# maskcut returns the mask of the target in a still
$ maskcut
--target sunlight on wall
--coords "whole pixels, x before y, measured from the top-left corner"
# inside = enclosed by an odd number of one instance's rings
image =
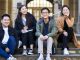
[[[52,7],[52,5],[49,1],[43,0],[33,0],[35,1],[31,1],[28,5],[28,7],[34,7],[32,6],[37,7]]]
[[[27,6],[28,8],[28,12],[32,13],[36,18],[38,20],[41,16],[41,12],[40,12],[43,6],[44,7],[48,7],[52,13],[52,6],[53,7],[52,3],[48,2],[50,1],[42,0],[34,0],[30,2],[29,2]],[[53,14],[51,13],[50,13],[51,16]]]

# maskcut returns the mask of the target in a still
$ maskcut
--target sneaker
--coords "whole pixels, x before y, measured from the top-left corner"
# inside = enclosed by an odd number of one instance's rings
[[[17,59],[13,57],[10,57],[6,60],[17,60]]]
[[[28,53],[30,55],[34,54],[33,53],[33,50],[31,48]]]
[[[63,53],[65,55],[69,55],[69,52],[67,48],[64,48]]]
[[[27,50],[23,50],[22,56],[23,55],[27,55]]]
[[[41,53],[39,57],[37,60],[44,60],[43,55]]]
[[[51,60],[50,54],[47,54],[46,59],[47,60]]]

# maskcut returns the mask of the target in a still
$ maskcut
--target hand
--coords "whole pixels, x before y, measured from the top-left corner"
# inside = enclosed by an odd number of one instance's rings
[[[43,40],[44,40],[44,36],[42,35],[40,35],[40,39]]]
[[[45,40],[49,38],[48,37],[46,34],[44,37]]]
[[[5,50],[6,52],[10,52],[9,48],[6,48]]]
[[[28,26],[24,26],[24,28],[22,29],[27,30],[28,28]]]
[[[64,31],[63,34],[66,36],[68,36],[68,33]]]
[[[23,33],[25,33],[25,30],[23,29],[20,31]]]

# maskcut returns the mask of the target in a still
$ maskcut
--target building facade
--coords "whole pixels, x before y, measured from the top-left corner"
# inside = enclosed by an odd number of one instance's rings
[[[14,27],[14,22],[17,15],[19,6],[22,4],[26,5],[28,7],[28,11],[33,14],[36,18],[38,20],[41,16],[41,15],[40,11],[42,7],[48,7],[51,11],[50,15],[55,17],[56,20],[56,18],[60,13],[60,9],[62,5],[68,5],[69,6],[71,11],[71,15],[75,18],[75,21],[74,28],[77,34],[80,34],[80,26],[79,28],[80,24],[80,0],[0,0],[0,16],[5,13],[9,13],[10,14],[12,19],[13,25]]]

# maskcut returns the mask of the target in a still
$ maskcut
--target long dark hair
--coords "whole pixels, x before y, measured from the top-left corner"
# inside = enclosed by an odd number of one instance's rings
[[[28,12],[27,13],[26,15],[25,13],[25,17],[27,21],[27,23],[29,26],[32,22],[32,19],[30,18],[33,18],[33,15]],[[24,5],[21,5],[19,9],[18,8],[18,12],[16,20],[19,21],[17,20],[22,20],[22,13],[20,12],[22,7],[24,7],[25,6],[28,10],[28,7]]]
[[[21,18],[22,14],[20,11],[21,11],[21,8],[25,6],[27,8],[25,5],[21,5],[18,10],[17,18]]]
[[[61,11],[61,16],[64,16],[63,12],[63,8],[66,7],[69,9],[69,12],[70,10],[69,6],[65,5],[63,5]],[[68,17],[70,20],[71,18],[70,12]]]

